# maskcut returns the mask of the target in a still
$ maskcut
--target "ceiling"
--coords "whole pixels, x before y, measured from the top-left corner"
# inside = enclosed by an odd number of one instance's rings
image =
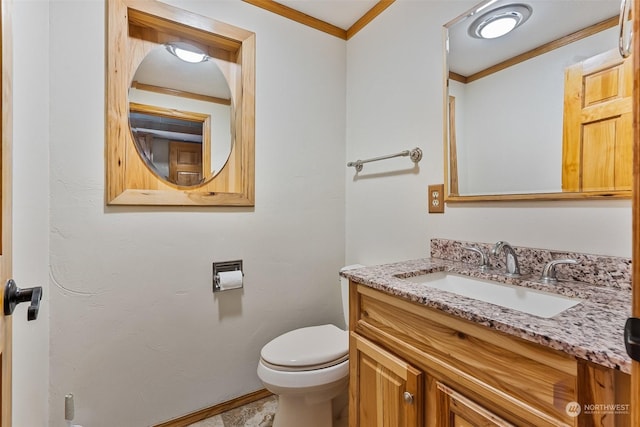
[[[378,3],[378,0],[284,0],[280,0],[276,3],[282,4],[310,16],[346,30],[353,26],[356,22]]]
[[[242,0],[245,2],[327,33],[346,40],[354,35],[396,0],[277,0]]]
[[[473,38],[468,33],[468,29],[475,18],[475,16],[457,22],[449,28],[449,70],[465,76],[478,72],[510,58],[528,51],[615,16],[619,13],[620,2],[615,0],[499,0],[477,15],[481,15],[492,9],[512,3],[524,3],[531,6],[532,12],[530,19],[511,33],[499,38],[490,40]],[[610,46],[615,47],[618,41],[613,38]]]
[[[450,30],[450,43],[455,46],[456,58],[450,58],[452,70],[464,75],[469,75],[525,52],[617,15],[619,11],[620,0],[486,0],[481,3],[490,4],[481,14],[503,5],[515,3],[524,3],[533,7],[533,14],[527,23],[509,35],[493,40],[478,40],[467,35],[467,29],[473,19],[460,20],[452,15],[451,19],[459,21]],[[242,0],[256,6],[342,38],[348,39],[356,33],[392,4],[396,0],[277,0]],[[458,1],[455,9],[467,3],[470,7],[476,3],[471,0]]]

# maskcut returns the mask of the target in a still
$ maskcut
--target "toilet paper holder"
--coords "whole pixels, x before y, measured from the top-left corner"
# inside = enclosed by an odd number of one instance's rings
[[[235,261],[213,262],[213,292],[220,292],[224,290],[220,288],[220,280],[219,273],[222,272],[236,271],[238,270],[242,272],[244,277],[243,268],[243,260],[233,260]]]

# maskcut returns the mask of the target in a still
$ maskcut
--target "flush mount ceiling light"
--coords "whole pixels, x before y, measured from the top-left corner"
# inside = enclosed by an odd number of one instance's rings
[[[532,15],[532,10],[530,6],[523,4],[512,4],[497,8],[486,13],[475,19],[469,29],[469,33],[472,37],[484,39],[491,39],[500,37],[512,31],[516,28],[524,23]]]
[[[192,63],[198,63],[207,61],[210,57],[199,49],[189,44],[181,42],[175,42],[173,43],[169,43],[165,45],[166,49],[172,54],[181,60],[185,62]]]

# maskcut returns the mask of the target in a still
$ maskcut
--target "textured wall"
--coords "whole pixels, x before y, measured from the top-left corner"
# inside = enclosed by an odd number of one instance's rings
[[[76,398],[76,422],[91,427],[135,427],[157,423],[262,388],[255,372],[261,347],[273,337],[292,328],[327,322],[342,324],[338,272],[344,261],[345,42],[238,1],[171,2],[174,4],[257,33],[256,116],[256,208],[133,208],[104,206],[105,62],[105,3],[100,1],[54,1],[51,5],[51,411],[50,426],[61,424],[64,393],[73,392]],[[245,290],[212,295],[211,262],[243,258],[245,269]]]
[[[416,146],[423,148],[424,156],[418,171],[396,172],[413,166],[409,160],[402,158],[366,165],[360,179],[354,179],[352,170],[348,172],[346,180],[347,208],[347,261],[368,264],[429,256],[429,239],[436,237],[460,240],[488,242],[506,240],[515,245],[631,257],[631,205],[629,201],[598,201],[487,203],[447,205],[445,215],[427,214],[427,184],[443,183],[442,100],[442,25],[467,10],[477,2],[461,1],[409,1],[399,0],[389,7],[385,12],[347,43],[347,160],[392,153]]]

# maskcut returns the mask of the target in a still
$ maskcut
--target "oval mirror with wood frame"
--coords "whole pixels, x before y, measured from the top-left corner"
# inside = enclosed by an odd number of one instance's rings
[[[155,1],[108,0],[107,73],[107,133],[106,137],[107,205],[249,206],[254,204],[255,33]]]
[[[186,53],[197,51],[196,47],[183,43],[157,46],[147,54],[137,69],[129,90],[129,122],[133,138],[139,154],[147,165],[159,178],[176,185],[188,187],[200,185],[220,172],[229,157],[233,142],[231,136],[231,92],[222,67],[229,76],[235,64],[201,54],[193,60],[183,59],[175,53],[175,46],[182,46]]]

